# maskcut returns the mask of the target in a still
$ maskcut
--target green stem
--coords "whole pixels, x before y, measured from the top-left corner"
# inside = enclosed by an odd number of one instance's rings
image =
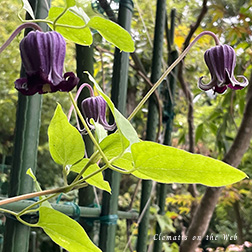
[[[57,17],[56,18],[53,22],[53,29],[55,32],[56,28],[56,22],[65,14],[68,9],[68,7],[65,7],[65,8],[61,14]]]
[[[38,227],[38,225],[36,224],[32,224],[25,221],[19,216],[16,216],[17,220],[23,224],[31,227]]]
[[[88,134],[90,138],[99,152],[102,157],[104,161],[107,165],[111,165],[110,164],[106,156],[99,145],[92,133],[83,117],[75,101],[71,92],[69,92],[69,95],[72,103],[80,119]]]
[[[145,96],[140,102],[128,118],[128,120],[131,120],[141,108],[143,105],[163,81],[166,77],[173,69],[186,55],[191,48],[199,39],[200,38],[205,35],[209,35],[213,37],[215,41],[216,45],[218,45],[220,44],[218,39],[215,34],[209,31],[205,31],[201,33],[191,42],[191,43],[181,54],[168,68],[163,74],[160,78],[152,87]]]
[[[0,208],[0,212],[4,212],[15,216],[16,218],[17,215],[18,214],[10,210],[6,209]]]
[[[22,215],[27,213],[28,212],[37,211],[37,209],[35,209],[31,210],[31,208],[35,207],[35,206],[40,204],[43,203],[43,202],[48,200],[59,195],[61,193],[56,193],[47,197],[45,197],[37,202],[35,202],[24,209],[18,213],[17,212],[16,217],[20,217]]]
[[[77,182],[88,168],[90,165],[94,164],[96,159],[97,159],[97,155],[100,153],[97,151],[94,153],[93,153],[88,162],[81,171],[76,177],[72,183],[73,183]]]
[[[71,184],[70,187],[73,188],[76,186],[78,186],[78,184],[82,184],[81,183],[86,181],[88,179],[101,172],[105,170],[110,166],[106,164],[106,165],[103,166],[103,167],[96,171],[77,181]]]

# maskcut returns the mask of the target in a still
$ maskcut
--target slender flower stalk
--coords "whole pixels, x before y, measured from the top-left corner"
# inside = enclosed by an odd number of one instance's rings
[[[181,54],[167,69],[162,75],[159,79],[152,87],[145,96],[139,103],[128,118],[128,120],[131,120],[141,108],[143,105],[163,81],[166,77],[175,67],[186,55],[191,48],[201,37],[205,35],[209,35],[212,36],[215,41],[216,45],[219,45],[220,43],[216,35],[212,32],[208,31],[203,31],[205,32],[200,33],[188,46]]]
[[[90,138],[94,144],[97,149],[100,153],[102,157],[104,162],[105,162],[109,167],[110,163],[106,156],[102,150],[100,146],[96,140],[88,126],[79,109],[75,101],[71,92],[69,92],[69,96],[74,107],[78,115],[88,134]]]
[[[82,90],[86,87],[88,88],[91,96],[93,96],[94,95],[92,87],[87,83],[82,83],[84,84],[81,84],[77,91],[76,95],[74,99],[75,102],[77,102],[77,100]],[[68,121],[70,120],[73,110],[74,112],[74,108],[73,104],[72,104],[68,113]]]
[[[23,24],[22,24],[16,28],[16,29],[11,35],[8,39],[2,46],[0,49],[0,53],[2,53],[2,52],[12,41],[22,30],[27,28],[31,28],[35,30],[41,31],[42,33],[42,31],[41,27],[34,23],[28,22]]]

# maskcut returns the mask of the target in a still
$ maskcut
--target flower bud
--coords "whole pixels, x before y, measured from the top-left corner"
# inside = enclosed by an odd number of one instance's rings
[[[116,125],[115,122],[113,125],[109,125],[106,119],[106,102],[103,98],[102,96],[92,96],[94,97],[89,97],[83,100],[81,105],[82,111],[89,127],[92,129],[96,128],[89,122],[89,121],[92,117],[94,121],[99,123],[100,124],[104,127],[104,129],[111,131],[115,129]]]

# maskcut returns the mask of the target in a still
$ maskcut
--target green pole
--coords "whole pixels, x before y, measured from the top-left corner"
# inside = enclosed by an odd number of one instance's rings
[[[16,125],[13,158],[13,162],[11,171],[10,184],[9,197],[22,194],[28,193],[33,190],[33,180],[26,174],[27,168],[31,168],[35,174],[37,159],[37,150],[39,138],[40,119],[42,102],[42,96],[37,94],[32,96],[25,96],[20,93],[18,95],[18,102],[16,118]],[[4,243],[3,252],[23,252],[28,251],[29,245],[30,228],[12,219],[7,218],[6,225],[6,229],[4,239]],[[29,2],[33,8],[36,18],[44,18],[47,16],[49,1],[30,0]],[[21,76],[24,76],[24,70],[21,68]],[[41,25],[42,29],[46,29],[46,25]]]
[[[93,63],[94,65],[93,54],[93,46],[86,46],[76,45],[76,55],[77,71],[77,75],[80,79],[78,89],[82,83],[87,83],[93,85],[87,76],[88,75],[83,73],[83,71],[88,71],[92,76],[94,69]],[[79,202],[79,206],[92,206],[94,202],[94,193],[93,186],[89,186],[79,189],[79,196],[78,194]],[[86,153],[89,158],[93,154],[93,143],[88,135],[84,135],[83,138],[85,143]],[[93,227],[90,222],[88,222],[84,219],[81,218],[79,222],[82,225],[89,236],[92,240],[93,234]],[[86,98],[90,96],[89,90],[86,88],[84,88],[81,93],[77,101],[79,109],[81,105],[81,102]]]
[[[158,80],[161,75],[162,63],[162,52],[164,33],[165,22],[166,4],[166,0],[157,0],[156,14],[155,29],[154,41],[153,50],[152,69],[151,82],[154,83]],[[140,206],[140,214],[145,208],[146,210],[140,223],[138,231],[137,250],[138,252],[142,252],[147,251],[148,236],[149,222],[149,204],[146,209],[145,207],[151,195],[152,181],[146,180],[142,180],[142,190]],[[157,103],[154,96],[152,95],[149,100],[148,107],[147,131],[146,136],[147,140],[155,141],[158,122],[158,112]]]
[[[164,114],[166,118],[166,124],[164,140],[163,144],[167,145],[171,145],[171,137],[173,120],[174,98],[176,79],[175,77],[177,73],[177,69],[176,67],[168,77],[168,88],[165,89],[164,94]],[[157,194],[159,210],[158,215],[165,215],[165,205],[167,190],[167,185],[160,183],[158,186]],[[170,43],[169,48],[173,48],[174,34],[175,20],[175,16],[176,12],[174,8],[171,12],[171,23],[169,33],[167,34],[169,43]],[[171,65],[175,61],[178,56],[176,49],[169,51],[168,56],[168,65]],[[154,241],[154,248],[153,252],[162,252],[162,240],[158,239]],[[157,221],[156,226],[156,235],[162,232],[160,225],[159,225]]]
[[[120,181],[120,174],[111,170],[107,170],[104,177],[110,184],[112,191],[111,196],[108,192],[103,192],[102,206],[100,231],[99,246],[103,252],[113,252],[115,247],[115,239],[117,219],[118,200]],[[111,98],[115,105],[122,114],[125,114],[126,101],[127,95],[128,71],[129,61],[129,53],[121,52],[116,47],[114,62],[112,83]],[[118,23],[127,30],[130,31],[131,22],[132,14],[133,4],[132,0],[121,0],[120,3],[119,10]]]

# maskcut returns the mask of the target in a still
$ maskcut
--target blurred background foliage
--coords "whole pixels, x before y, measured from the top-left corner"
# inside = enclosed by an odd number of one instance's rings
[[[204,51],[214,45],[214,40],[207,36],[201,38],[185,58],[184,78],[190,87],[193,95],[195,138],[195,152],[221,159],[225,154],[231,145],[241,121],[246,101],[246,88],[236,92],[229,89],[224,95],[212,96],[201,91],[196,87],[199,76],[207,76],[205,82],[211,78],[203,59]],[[216,33],[222,43],[226,43],[234,47],[237,54],[237,64],[235,70],[235,75],[245,75],[248,79],[252,70],[252,0],[246,0],[207,0],[208,11],[193,37],[206,29]],[[18,78],[21,64],[18,45],[24,35],[20,34],[0,56],[0,149],[1,173],[2,185],[7,179],[8,175],[4,174],[4,165],[10,165],[13,145],[13,140],[17,99],[17,92],[14,87],[14,81]],[[252,242],[252,203],[251,182],[249,178],[234,185],[226,187],[221,196],[207,233],[216,235],[227,233],[233,235],[239,232],[240,236],[238,243],[242,244],[246,241]],[[167,212],[164,219],[157,217],[156,195],[152,194],[152,217],[163,224],[163,232],[174,236],[179,234],[189,225],[193,209],[194,202],[199,200],[205,189],[202,185],[196,186],[199,193],[196,199],[187,191],[187,185],[172,185],[167,196]],[[67,94],[61,93],[43,95],[40,142],[38,153],[37,177],[43,188],[52,187],[63,182],[57,175],[60,168],[52,160],[48,151],[47,136],[47,128],[52,117],[57,101],[61,104],[66,114],[70,106]],[[136,54],[142,62],[147,77],[150,77],[155,20],[156,1],[140,0],[134,2],[134,10],[132,24],[132,36],[135,42]],[[170,10],[176,8],[175,44],[180,53],[183,48],[183,44],[191,26],[195,23],[202,7],[202,1],[194,0],[167,0],[167,13],[169,18]],[[96,33],[94,33],[94,76],[106,92],[109,94],[113,68],[113,56],[114,48]],[[187,102],[178,82],[174,99],[175,105],[175,114],[172,138],[172,146],[188,150]],[[2,0],[0,7],[0,44],[2,44],[20,23],[16,15],[22,4],[17,0],[9,1]],[[135,62],[130,58],[127,111],[128,115],[150,87],[135,69]],[[120,190],[119,205],[120,210],[138,209],[140,196],[137,179],[130,176],[123,176]],[[117,240],[117,251],[123,251],[128,238],[124,232],[135,234],[134,224],[121,221],[119,225]],[[142,138],[144,138],[146,125],[147,107],[146,104],[133,120],[133,124]],[[65,63],[66,71],[75,71],[75,46],[67,41],[67,53]],[[239,167],[251,177],[252,173],[252,148],[248,149]],[[219,240],[210,242],[203,240],[203,248],[211,247],[215,249],[221,246],[226,248],[232,241]],[[163,64],[163,70],[167,68],[168,53],[167,42],[164,37]],[[164,251],[178,251],[176,244],[165,243]],[[111,7],[117,16],[118,1],[111,1]],[[58,6],[64,4],[64,0],[53,0],[52,5]],[[154,234],[155,230],[150,224],[150,234]],[[159,139],[162,143],[162,135],[163,127]],[[2,188],[2,193],[6,193],[6,189]],[[150,239],[150,246],[154,240]]]

